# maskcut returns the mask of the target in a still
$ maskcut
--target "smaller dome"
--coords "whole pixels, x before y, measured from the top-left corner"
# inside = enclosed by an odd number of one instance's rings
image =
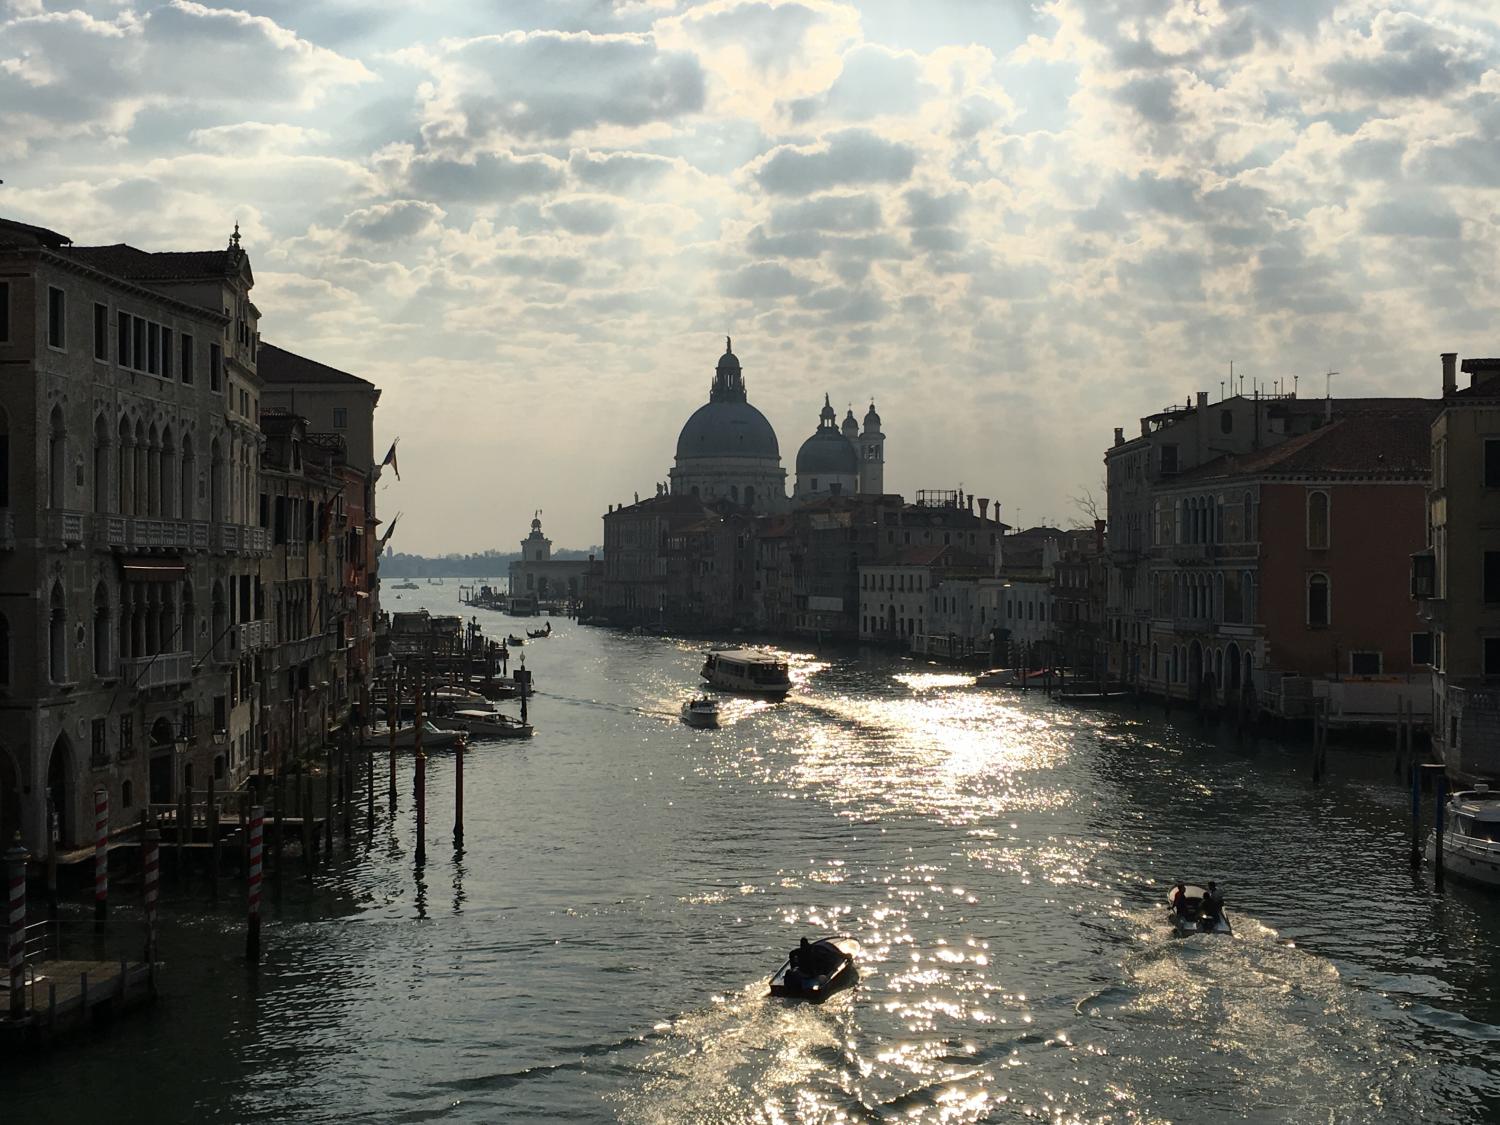
[[[799,477],[806,475],[857,475],[859,462],[855,446],[833,426],[821,427],[801,445],[796,458],[796,471]]]
[[[738,371],[742,368],[739,361],[732,351],[732,340],[726,336],[726,352],[720,357],[716,370],[721,371]]]
[[[841,425],[842,432],[845,437],[852,440],[858,436],[859,430],[859,425],[850,408],[847,412],[845,417]]]
[[[867,430],[878,430],[881,424],[881,419],[872,400],[869,408],[864,418],[864,424]]]

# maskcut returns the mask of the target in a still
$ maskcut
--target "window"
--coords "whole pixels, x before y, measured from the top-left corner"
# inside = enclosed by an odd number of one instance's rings
[[[1326,627],[1330,621],[1330,599],[1329,582],[1327,576],[1321,573],[1315,573],[1309,576],[1307,584],[1307,625],[1314,627]]]
[[[132,317],[132,361],[131,366],[136,370],[142,371],[146,370],[148,359],[148,352],[146,338],[147,322],[139,317]]]
[[[107,720],[103,718],[92,719],[91,728],[91,763],[96,767],[108,765],[107,736]]]
[[[1485,676],[1500,676],[1500,637],[1484,637],[1483,642],[1483,664]]]
[[[62,289],[48,286],[48,346],[56,349],[66,350],[66,319],[65,294]]]
[[[218,343],[211,343],[210,348],[210,390],[218,393],[222,387],[222,349]]]
[[[8,343],[10,339],[10,282],[0,281],[0,343]]]
[[[121,311],[116,314],[117,341],[116,346],[116,363],[123,367],[129,367],[131,363],[132,330],[131,326],[132,318],[128,313]]]
[[[1416,665],[1431,665],[1433,661],[1433,634],[1426,632],[1411,634],[1411,664]]]
[[[1220,412],[1220,424],[1221,432],[1225,434],[1233,433],[1234,418],[1231,410],[1225,409]]]
[[[94,307],[94,359],[104,361],[108,361],[108,341],[109,313],[107,305],[96,303]]]
[[[1350,652],[1349,657],[1349,669],[1351,675],[1360,676],[1373,676],[1380,675],[1382,671],[1382,652]]]
[[[160,331],[160,374],[162,378],[168,380],[172,379],[173,333],[170,328],[162,327]]]
[[[348,424],[347,408],[339,407],[333,408],[333,427],[336,429],[346,429]]]
[[[1484,551],[1483,556],[1483,599],[1485,603],[1490,604],[1500,602],[1500,551]]]
[[[190,385],[194,382],[194,337],[185,333],[180,336],[180,362],[179,367],[181,382]]]
[[[1486,487],[1500,487],[1500,438],[1487,438],[1484,443],[1484,483]]]
[[[1312,550],[1327,550],[1329,545],[1329,494],[1322,491],[1312,491],[1307,494],[1307,549]]]
[[[1175,444],[1165,445],[1160,446],[1160,473],[1165,474],[1175,474],[1178,470],[1178,448]]]
[[[134,748],[134,731],[133,716],[127,713],[120,716],[119,758],[126,759],[132,756]]]

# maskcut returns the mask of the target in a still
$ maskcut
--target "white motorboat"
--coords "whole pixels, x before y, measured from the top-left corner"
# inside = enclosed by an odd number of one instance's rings
[[[426,750],[449,748],[464,741],[463,732],[442,730],[429,721],[424,721],[422,733],[422,748]],[[361,745],[367,749],[377,749],[390,746],[390,732],[387,724],[379,723],[371,727],[368,736]],[[396,747],[403,749],[415,748],[416,735],[415,728],[411,723],[398,726],[396,733]]]
[[[1233,932],[1221,902],[1217,911],[1205,905],[1208,892],[1204,887],[1192,884],[1181,884],[1181,896],[1177,898],[1177,886],[1169,895],[1167,905],[1167,919],[1179,935],[1202,933],[1228,934]]]
[[[1442,862],[1445,873],[1490,886],[1500,886],[1500,792],[1481,784],[1471,789],[1454,792],[1445,805],[1443,815]],[[1429,834],[1425,856],[1431,864],[1436,861],[1436,830]]]
[[[681,710],[682,721],[688,726],[700,729],[711,729],[719,726],[720,709],[717,701],[707,696],[702,696],[683,703]]]
[[[468,707],[483,707],[488,705],[487,698],[478,692],[461,687],[443,686],[432,689],[431,696],[435,704],[450,705],[460,705]]]
[[[462,731],[475,738],[503,738],[518,739],[531,737],[534,731],[531,725],[501,713],[496,710],[461,709],[435,721],[439,726],[452,730]]]
[[[779,654],[759,649],[738,648],[708,651],[701,673],[703,679],[715,687],[729,691],[761,695],[776,698],[784,697],[791,688],[787,662]]]

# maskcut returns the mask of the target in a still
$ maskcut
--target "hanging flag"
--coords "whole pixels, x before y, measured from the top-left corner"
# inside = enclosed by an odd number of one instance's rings
[[[398,481],[400,480],[399,468],[397,462],[396,449],[399,438],[393,440],[392,444],[385,457],[380,464],[380,469],[388,465],[392,467]]]
[[[393,534],[401,514],[399,511],[378,541],[377,553],[383,550],[386,544]]]

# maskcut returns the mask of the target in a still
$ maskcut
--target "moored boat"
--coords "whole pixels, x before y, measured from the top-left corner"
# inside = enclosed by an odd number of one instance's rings
[[[1500,887],[1500,792],[1481,784],[1469,790],[1456,791],[1447,801],[1443,811],[1442,863],[1445,873],[1487,886]],[[1429,863],[1437,862],[1437,843],[1435,829],[1428,837],[1425,851]]]
[[[1180,884],[1181,898],[1175,897],[1179,887],[1174,887],[1167,901],[1167,920],[1179,935],[1199,933],[1232,934],[1232,928],[1220,901],[1216,908],[1207,902],[1208,892],[1204,887],[1193,884]]]
[[[704,696],[695,698],[684,703],[681,709],[682,721],[688,726],[700,729],[716,728],[719,724],[720,710],[718,702],[710,697]]]
[[[775,653],[753,648],[712,650],[707,653],[701,673],[702,678],[715,687],[725,690],[781,698],[790,691],[791,685],[786,660]]]
[[[435,721],[437,725],[447,729],[461,731],[475,738],[498,738],[515,739],[530,738],[534,732],[532,725],[493,710],[461,709]]]
[[[507,636],[507,642],[509,646],[514,647],[524,646],[525,638],[512,634]]]
[[[1038,669],[1027,671],[1011,668],[996,668],[982,671],[974,678],[974,686],[979,687],[1028,688],[1040,688],[1051,680],[1057,680],[1057,674],[1049,669]]]
[[[859,976],[856,961],[860,947],[855,939],[848,937],[833,937],[810,942],[805,939],[770,980],[769,991],[774,996],[820,1003],[829,996],[858,982]]]
[[[449,748],[461,743],[465,737],[462,732],[442,730],[429,721],[424,721],[421,746],[426,750]],[[370,730],[369,736],[362,742],[362,749],[377,749],[389,746],[390,742],[389,726],[376,723]],[[415,727],[410,724],[398,726],[396,733],[396,747],[403,749],[414,749],[416,737]]]

